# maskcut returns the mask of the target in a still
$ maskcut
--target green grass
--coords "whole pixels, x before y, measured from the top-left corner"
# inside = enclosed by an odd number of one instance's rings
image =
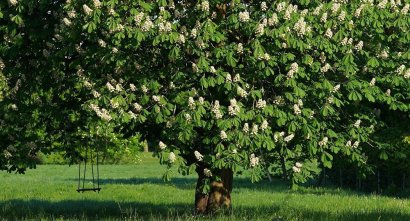
[[[289,190],[284,183],[279,181],[251,184],[246,177],[236,177],[234,181],[233,200],[233,210],[228,214],[212,217],[192,217],[195,180],[195,176],[184,177],[176,175],[172,182],[164,183],[161,178],[165,168],[159,165],[156,160],[147,155],[143,155],[141,165],[103,165],[100,169],[101,181],[103,185],[100,193],[76,193],[78,169],[76,166],[54,165],[46,165],[40,166],[35,170],[29,170],[25,175],[11,174],[0,172],[0,220],[141,220],[313,220],[346,220],[351,221],[358,220],[410,220],[410,200],[393,198],[381,196],[359,194],[349,191],[327,188],[303,188],[297,191]]]

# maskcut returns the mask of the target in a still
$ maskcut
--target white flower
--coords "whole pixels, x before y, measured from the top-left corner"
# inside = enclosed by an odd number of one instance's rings
[[[237,149],[233,149],[232,152],[233,154],[237,154]]]
[[[332,6],[331,10],[333,14],[336,14],[340,8],[341,5],[338,3],[334,3]]]
[[[200,152],[196,151],[194,152],[195,158],[199,161],[203,161],[203,156]]]
[[[340,84],[336,84],[338,85],[334,86],[332,92],[335,93],[339,91],[341,85]]]
[[[86,15],[90,15],[93,11],[90,7],[89,9],[89,5],[88,7],[85,3],[83,6],[83,9]]]
[[[237,88],[237,93],[240,97],[245,98],[243,97],[247,97],[248,93],[243,89],[239,86]]]
[[[352,145],[352,143],[350,139],[349,142],[348,140],[345,146],[347,147],[351,147]]]
[[[191,31],[190,37],[191,36],[192,38],[196,38],[197,36],[197,29],[195,28],[194,27]]]
[[[245,133],[248,133],[249,131],[249,124],[247,123],[245,123],[243,129],[241,130]]]
[[[360,118],[359,120],[357,120],[354,124],[355,127],[358,128],[360,127],[361,122]]]
[[[190,114],[186,113],[184,116],[186,121],[189,122],[190,122],[192,118]]]
[[[267,11],[268,8],[266,2],[261,2],[260,8],[261,6],[261,11]]]
[[[250,167],[257,167],[255,166],[259,165],[259,158],[254,155],[256,154],[251,154],[250,157]]]
[[[397,67],[396,73],[401,74],[402,74],[406,67],[404,66],[406,65],[401,65],[401,67],[400,65],[398,69]]]
[[[226,76],[226,82],[232,82],[232,78],[230,74],[228,73]]]
[[[145,12],[141,12],[139,13],[135,16],[134,20],[138,26],[139,24],[140,26],[141,21],[142,23],[142,19],[143,19],[145,14],[143,13]]]
[[[223,129],[221,132],[220,130],[220,138],[223,140],[227,140],[227,138],[228,138],[226,133]]]
[[[104,40],[100,39],[98,41],[99,46],[105,48],[106,46],[106,42]]]
[[[282,2],[278,4],[276,9],[279,13],[280,12],[284,10],[286,6],[286,2]]]
[[[115,47],[113,47],[112,50],[113,53],[117,53],[118,51],[119,50]]]
[[[329,63],[326,63],[322,68],[321,66],[321,70],[320,68],[321,72],[325,73],[329,71],[330,68],[331,70],[331,67]]]
[[[201,4],[201,10],[205,12],[209,12],[210,6],[209,7],[209,2],[207,1],[203,1]]]
[[[292,167],[293,172],[298,173],[302,170],[301,169],[295,166]]]
[[[134,92],[137,90],[136,86],[135,85],[131,83],[129,86],[130,86],[130,90]]]
[[[261,109],[265,108],[266,106],[266,101],[261,99],[259,99],[256,104],[256,108]]]
[[[238,74],[236,74],[233,79],[233,82],[239,82],[240,80],[240,75]]]
[[[237,103],[236,99],[231,99],[230,102],[230,106],[228,107],[228,111],[229,115],[233,116],[238,114],[240,112],[240,108],[237,104]]]
[[[323,4],[321,4],[315,8],[313,12],[313,16],[314,14],[315,16],[319,15],[322,8],[323,8]]]
[[[409,12],[410,6],[410,4],[406,3],[408,4],[404,4],[406,5],[402,8],[401,13],[401,14],[405,15]]]
[[[102,4],[99,0],[93,0],[93,3],[96,8],[100,8]]]
[[[295,24],[293,28],[296,32],[299,37],[305,35],[307,31],[307,26],[305,21],[303,17],[301,17]]]
[[[272,13],[274,14],[269,18],[268,19],[267,23],[270,27],[271,26],[275,25],[279,22],[278,17],[276,13]]]
[[[264,34],[264,30],[265,26],[264,24],[258,24],[258,25],[255,31],[256,36],[260,36]]]
[[[374,86],[376,82],[376,78],[372,78],[369,84],[370,86]]]
[[[325,21],[326,23],[327,19],[328,16],[326,12],[324,13],[323,13],[321,18],[320,21],[324,23]]]
[[[240,12],[239,15],[239,21],[242,22],[248,22],[250,20],[250,16],[248,11],[243,11],[245,12]]]
[[[360,7],[356,9],[354,15],[356,18],[360,17],[362,11],[365,5],[363,4],[361,5],[360,6]]]
[[[158,103],[159,101],[160,103],[160,96],[153,95],[152,97],[153,101]]]
[[[67,18],[64,18],[63,21],[64,25],[69,26],[71,26],[72,22]]]
[[[320,140],[318,144],[320,145],[318,146],[323,146],[327,145],[328,141],[328,137],[324,137],[321,141]]]
[[[148,88],[144,85],[143,86],[142,84],[141,89],[143,93],[147,93],[148,92]]]
[[[92,92],[94,98],[99,98],[100,97],[100,93],[94,90]]]
[[[324,33],[325,37],[329,38],[329,39],[333,37],[333,33],[331,29],[329,28],[328,28],[325,33],[325,35]]]
[[[193,98],[194,97],[189,97],[188,100],[188,106],[190,109],[194,109],[195,107],[195,102]]]
[[[296,162],[295,166],[299,168],[300,168],[304,165],[302,163]]]
[[[162,151],[163,150],[168,146],[165,144],[161,141],[159,141],[159,147]]]
[[[291,134],[287,136],[284,138],[284,141],[288,143],[289,142],[294,138],[294,134]]]
[[[339,15],[338,18],[339,21],[344,21],[344,20],[346,16],[346,12],[342,10]]]
[[[294,104],[293,107],[294,113],[297,115],[301,114],[301,112],[300,107],[296,104]]]
[[[334,97],[333,96],[329,96],[327,99],[327,101],[329,104],[333,104],[334,102]]]
[[[243,54],[243,44],[242,43],[238,43],[237,48],[237,53],[239,54]]]
[[[355,49],[359,51],[362,50],[363,46],[363,41],[359,41],[359,42],[355,47]]]
[[[268,128],[268,124],[267,120],[264,120],[261,125],[261,130],[263,131],[267,129]]]
[[[9,5],[14,6],[16,6],[18,4],[18,0],[8,0]]]
[[[376,6],[381,9],[387,8],[386,7],[386,6],[388,2],[387,0],[383,0]]]
[[[136,103],[135,104],[134,102],[133,107],[136,112],[140,112],[142,110],[142,106],[140,104]]]
[[[391,90],[389,89],[386,90],[386,95],[389,96],[391,96]]]
[[[251,132],[252,135],[257,135],[259,128],[257,124],[254,124]]]
[[[205,167],[204,171],[203,171],[205,176],[208,177],[212,177],[212,173],[211,170],[210,170],[206,168]]]
[[[199,97],[198,101],[202,106],[204,103],[204,98],[203,97]]]
[[[114,92],[115,90],[115,89],[108,81],[106,84],[107,89],[111,92]]]
[[[147,32],[152,29],[154,25],[152,21],[151,21],[148,17],[145,22],[143,24],[141,28],[141,29],[143,32]]]
[[[213,107],[212,105],[211,113],[212,111],[215,115],[215,118],[218,119],[222,118],[223,115],[222,114],[220,110],[220,107],[219,102],[217,99],[214,103]]]
[[[212,73],[216,73],[216,70],[214,66],[210,66],[210,72]]]
[[[298,64],[295,62],[291,64],[290,69],[294,71],[294,72],[298,72]]]
[[[172,152],[170,152],[168,159],[170,163],[174,163],[176,159],[176,155]]]
[[[182,34],[180,34],[178,39],[179,43],[184,44],[185,42],[185,36]]]
[[[406,70],[404,74],[404,78],[406,79],[410,78],[410,68]]]
[[[353,145],[352,144],[353,148],[357,148],[359,145],[359,141],[355,141]]]

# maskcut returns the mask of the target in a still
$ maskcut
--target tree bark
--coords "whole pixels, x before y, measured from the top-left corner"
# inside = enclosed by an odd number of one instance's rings
[[[288,179],[288,176],[286,168],[286,160],[284,155],[282,154],[280,154],[281,165],[282,169],[282,176],[285,181],[289,180]]]
[[[198,214],[211,214],[227,209],[231,208],[231,195],[233,179],[233,172],[229,169],[223,169],[215,172],[214,177],[217,175],[222,179],[219,181],[215,181],[217,180],[211,178],[210,188],[210,192],[207,194],[202,193],[202,188],[205,183],[207,178],[203,173],[203,167],[198,165],[197,169],[198,177],[196,188],[195,199],[195,212]]]

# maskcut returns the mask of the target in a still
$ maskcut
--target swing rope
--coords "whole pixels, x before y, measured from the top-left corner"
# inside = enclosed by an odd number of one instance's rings
[[[95,177],[94,168],[93,151],[87,146],[86,145],[85,153],[85,157],[79,162],[79,166],[78,183],[77,192],[94,191],[95,193],[95,191],[99,192],[101,190],[100,186],[99,177],[99,157],[98,150],[96,150],[96,162],[97,188],[95,185]],[[93,184],[92,188],[86,188],[85,185],[86,178],[87,164],[87,159],[90,154],[90,158],[92,177],[92,184]],[[84,161],[84,165],[82,181],[82,189],[81,186],[81,167],[82,161]]]

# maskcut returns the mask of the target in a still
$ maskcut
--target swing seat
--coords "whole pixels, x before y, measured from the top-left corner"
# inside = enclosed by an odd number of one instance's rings
[[[87,191],[91,191],[98,192],[102,189],[100,188],[80,188],[76,190],[78,191],[76,192],[82,193]]]

